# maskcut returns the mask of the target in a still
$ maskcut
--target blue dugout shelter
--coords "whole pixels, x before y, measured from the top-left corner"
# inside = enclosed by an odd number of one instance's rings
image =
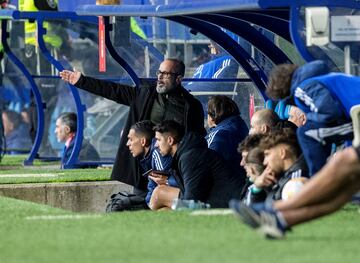
[[[194,95],[205,100],[212,94],[225,94],[232,97],[238,104],[244,119],[248,122],[249,98],[254,98],[255,107],[262,107],[265,97],[264,92],[269,71],[275,64],[286,63],[302,63],[316,59],[324,59],[334,71],[344,71],[358,75],[360,55],[358,45],[360,37],[359,1],[321,0],[315,2],[307,0],[287,1],[256,0],[206,1],[202,0],[184,1],[177,0],[159,1],[124,1],[119,5],[103,6],[95,5],[95,1],[77,1],[77,4],[59,0],[59,11],[21,12],[17,10],[1,10],[2,22],[2,42],[8,61],[16,70],[12,72],[5,71],[4,79],[12,75],[24,77],[23,88],[32,94],[37,116],[37,126],[35,140],[25,164],[30,165],[35,158],[56,159],[60,149],[53,139],[52,132],[54,120],[59,113],[66,111],[76,111],[78,116],[78,127],[74,150],[64,168],[73,168],[85,163],[111,164],[114,157],[120,136],[119,132],[126,118],[127,108],[79,91],[74,87],[63,83],[57,73],[65,68],[79,68],[84,74],[113,81],[125,82],[135,86],[144,78],[154,78],[158,66],[164,57],[179,57],[183,59],[187,67],[186,77],[183,83],[206,83],[209,88],[204,88],[194,91]],[[196,78],[192,77],[197,68],[211,59],[207,47],[211,40],[217,43],[236,65],[235,74],[221,77]],[[38,45],[34,47],[36,63],[29,63],[21,35],[17,30],[23,21],[37,22]],[[98,16],[103,16],[105,20],[105,40],[107,51],[107,71],[103,73],[98,72]],[[89,160],[78,158],[84,137],[95,145],[101,157],[101,161]],[[63,38],[63,46],[58,50],[45,42],[45,36],[50,33],[45,30],[45,23],[50,23],[55,33]],[[126,22],[129,17],[135,20],[146,35],[146,39],[137,35]],[[120,32],[125,33],[119,40],[115,33],[121,25]],[[114,23],[114,17],[121,17],[125,23]]]

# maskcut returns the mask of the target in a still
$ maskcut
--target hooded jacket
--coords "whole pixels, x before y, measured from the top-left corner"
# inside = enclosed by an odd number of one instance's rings
[[[206,140],[200,135],[193,133],[187,133],[180,142],[176,153],[173,160],[173,167],[176,172],[176,177],[180,190],[180,198],[188,200],[193,200],[205,202],[210,204],[212,208],[224,207],[228,207],[228,203],[231,198],[239,197],[245,182],[244,177],[237,171],[232,170],[218,153],[212,150],[207,148]]]
[[[146,190],[147,179],[141,176],[141,168],[137,159],[132,157],[126,145],[127,135],[132,125],[141,120],[149,120],[153,104],[157,94],[155,82],[143,81],[139,87],[134,87],[83,76],[81,76],[79,80],[75,85],[77,87],[116,102],[130,107],[128,117],[125,125],[122,131],[123,136],[121,138],[119,147],[116,155],[112,172],[111,179],[121,181],[142,190]],[[204,114],[200,102],[181,86],[181,93],[185,101],[184,120],[186,131],[193,131],[205,134],[205,130],[203,125],[204,121]]]

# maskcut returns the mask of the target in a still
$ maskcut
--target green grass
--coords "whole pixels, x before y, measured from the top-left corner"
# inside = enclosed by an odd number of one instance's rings
[[[336,214],[295,228],[284,240],[266,240],[256,234],[241,223],[233,215],[219,216],[192,216],[186,212],[155,212],[147,211],[106,214],[95,217],[79,219],[66,219],[50,220],[38,219],[28,220],[28,216],[71,214],[65,211],[31,203],[7,198],[0,198],[0,209],[1,213],[0,222],[0,262],[4,263],[33,262],[88,262],[124,262],[129,263],[154,262],[158,263],[197,262],[216,263],[239,262],[253,263],[266,262],[325,262],[358,262],[360,255],[359,245],[360,241],[359,214],[358,207],[350,206]]]
[[[0,168],[2,166],[10,166],[21,167],[23,162],[28,156],[29,155],[4,155],[2,160],[0,164]],[[60,163],[59,161],[55,161],[47,162],[36,159],[35,159],[33,163],[33,166],[40,166],[59,165],[60,167]]]
[[[34,163],[34,166],[22,166],[22,163],[26,156],[13,156],[5,155],[0,165],[0,184],[9,184],[32,183],[61,182],[90,181],[99,181],[110,180],[111,169],[60,169],[60,164],[52,162],[41,162],[37,159]]]

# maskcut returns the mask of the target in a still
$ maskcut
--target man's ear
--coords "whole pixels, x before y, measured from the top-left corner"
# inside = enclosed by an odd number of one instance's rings
[[[145,147],[147,145],[147,141],[145,137],[141,137],[140,142],[142,147]]]
[[[167,143],[171,146],[173,146],[175,144],[175,140],[174,137],[170,136],[168,136],[167,139]]]
[[[176,81],[178,85],[179,84],[182,82],[183,78],[183,76],[179,75],[176,77]]]
[[[66,125],[64,125],[64,129],[67,135],[68,134],[70,133],[70,127]]]
[[[280,157],[283,161],[287,156],[288,154],[288,150],[286,146],[281,145],[280,150],[279,148],[280,153]]]
[[[305,125],[307,120],[306,118],[306,114],[304,113],[302,113],[301,116],[302,125]]]
[[[261,127],[261,131],[263,134],[267,134],[270,130],[270,127],[265,124],[264,123]]]

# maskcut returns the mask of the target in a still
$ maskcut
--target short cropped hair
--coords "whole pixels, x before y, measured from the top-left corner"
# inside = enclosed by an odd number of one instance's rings
[[[269,134],[264,136],[260,143],[260,147],[264,150],[270,149],[280,144],[284,144],[289,146],[292,152],[296,157],[300,156],[302,152],[298,142],[296,134],[294,130],[290,128],[283,128],[285,129],[271,131]]]
[[[271,130],[277,125],[280,120],[279,116],[278,116],[274,110],[270,109],[263,109],[256,111],[253,116],[256,114],[257,118],[257,121],[258,125],[264,125],[268,126]]]
[[[145,137],[146,141],[146,146],[148,146],[151,144],[151,140],[155,137],[154,126],[154,124],[149,120],[145,120],[137,122],[136,123],[132,125],[130,129],[132,129],[136,132],[135,133]]]
[[[58,118],[62,123],[70,128],[70,132],[76,132],[77,130],[77,117],[76,113],[72,112],[64,112],[66,113],[62,113]]]
[[[179,123],[173,120],[167,120],[163,121],[154,127],[154,131],[162,134],[167,133],[173,137],[175,142],[176,143],[180,142],[183,137],[185,133],[185,130],[183,126]]]
[[[235,101],[234,101],[230,98],[224,95],[218,95],[210,98],[208,102],[208,113],[210,117],[214,120],[215,124],[218,124],[225,119],[232,116],[236,116],[240,115],[240,112],[238,107]]]
[[[275,66],[270,73],[268,84],[266,89],[266,93],[270,98],[275,99],[282,99],[287,97],[290,96],[290,91],[292,78],[295,71],[298,67],[297,65],[291,64],[281,64],[276,66]]]
[[[166,60],[173,62],[175,65],[175,73],[177,73],[179,75],[184,76],[185,74],[185,66],[184,62],[178,59],[174,58],[167,58]]]
[[[258,146],[261,140],[261,138],[265,135],[259,134],[251,134],[253,135],[249,135],[239,144],[238,148],[238,152],[240,153],[244,151],[248,151],[247,152],[254,148]]]

